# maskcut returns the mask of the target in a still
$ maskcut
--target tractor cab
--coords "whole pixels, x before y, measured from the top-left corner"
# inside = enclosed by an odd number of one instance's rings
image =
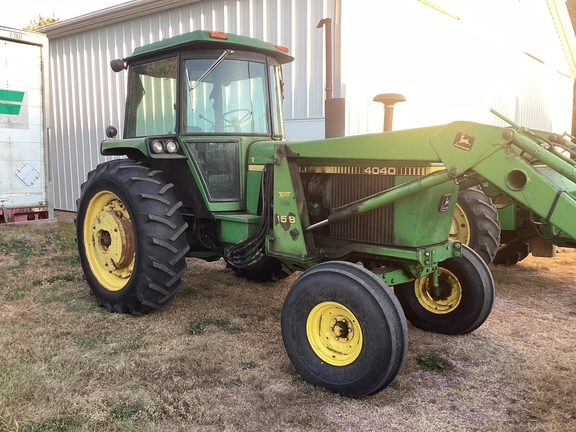
[[[125,139],[155,135],[251,135],[272,138],[284,136],[281,107],[282,96],[281,71],[279,62],[274,58],[261,53],[245,52],[226,48],[222,49],[197,49],[183,50],[167,58],[146,60],[141,63],[134,63],[130,69],[125,132]]]
[[[283,89],[281,64],[293,61],[286,48],[242,36],[198,30],[138,48],[127,58],[110,62],[114,71],[129,70],[123,146],[117,142],[103,141],[102,154],[127,154],[134,159],[145,159],[167,172],[168,177],[178,166],[174,159],[188,160],[189,168],[185,171],[194,173],[204,186],[199,191],[210,210],[243,210],[246,198],[240,186],[245,181],[241,167],[246,164],[246,155],[249,145],[257,141],[281,140],[284,136],[282,112]],[[166,170],[168,160],[172,168]]]

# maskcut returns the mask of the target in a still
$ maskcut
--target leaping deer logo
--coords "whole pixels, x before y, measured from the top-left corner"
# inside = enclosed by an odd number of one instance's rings
[[[466,151],[470,151],[472,148],[475,138],[471,136],[464,133],[457,133],[457,134],[453,143],[454,147]]]
[[[463,144],[470,145],[469,138],[466,134],[462,133],[460,135],[460,140],[455,144]]]

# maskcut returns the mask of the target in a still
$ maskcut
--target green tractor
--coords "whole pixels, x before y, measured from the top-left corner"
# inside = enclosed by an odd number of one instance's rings
[[[418,129],[304,142],[285,142],[281,107],[283,96],[282,65],[293,60],[285,48],[246,37],[217,32],[195,31],[137,48],[130,57],[110,62],[116,72],[128,70],[128,89],[123,138],[117,139],[117,129],[109,127],[100,152],[107,156],[127,156],[98,165],[88,176],[77,204],[77,237],[80,259],[90,290],[102,306],[113,312],[139,314],[151,313],[169,302],[180,287],[187,257],[224,261],[238,276],[261,281],[278,280],[300,271],[284,302],[281,318],[282,335],[286,351],[299,375],[312,384],[349,397],[359,397],[383,390],[399,373],[407,355],[407,321],[424,330],[449,334],[464,334],[476,330],[488,317],[494,301],[494,282],[485,261],[469,247],[449,239],[458,192],[463,184],[488,181],[571,237],[576,239],[576,171],[574,162],[556,155],[521,128],[505,128],[462,122]],[[558,186],[532,166],[535,159],[542,161],[563,181]]]

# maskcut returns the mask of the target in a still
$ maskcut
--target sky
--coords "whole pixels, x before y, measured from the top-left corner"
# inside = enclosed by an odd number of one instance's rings
[[[0,26],[22,29],[30,24],[31,21],[38,21],[39,14],[44,18],[49,18],[56,17],[61,21],[120,4],[128,2],[130,0],[23,0],[17,0],[18,6],[9,8],[3,8],[0,18]]]

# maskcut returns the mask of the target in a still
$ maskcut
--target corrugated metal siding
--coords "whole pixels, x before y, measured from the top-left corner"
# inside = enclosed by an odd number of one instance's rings
[[[559,133],[571,131],[572,98],[573,79],[551,66],[532,56],[526,54],[520,57],[518,70],[516,102],[515,110],[510,109],[508,116],[517,123],[529,128],[552,131]]]
[[[109,65],[110,60],[127,56],[138,46],[197,29],[214,29],[258,38],[289,47],[298,61],[284,67],[286,90],[284,105],[285,119],[323,117],[324,80],[323,30],[315,27],[322,18],[333,16],[334,0],[212,0],[188,5],[78,34],[52,39],[50,57],[53,119],[50,134],[55,209],[75,210],[75,202],[80,193],[80,184],[85,181],[87,173],[106,159],[99,154],[99,144],[105,137],[105,126],[113,124],[122,132],[127,73],[112,73]]]

